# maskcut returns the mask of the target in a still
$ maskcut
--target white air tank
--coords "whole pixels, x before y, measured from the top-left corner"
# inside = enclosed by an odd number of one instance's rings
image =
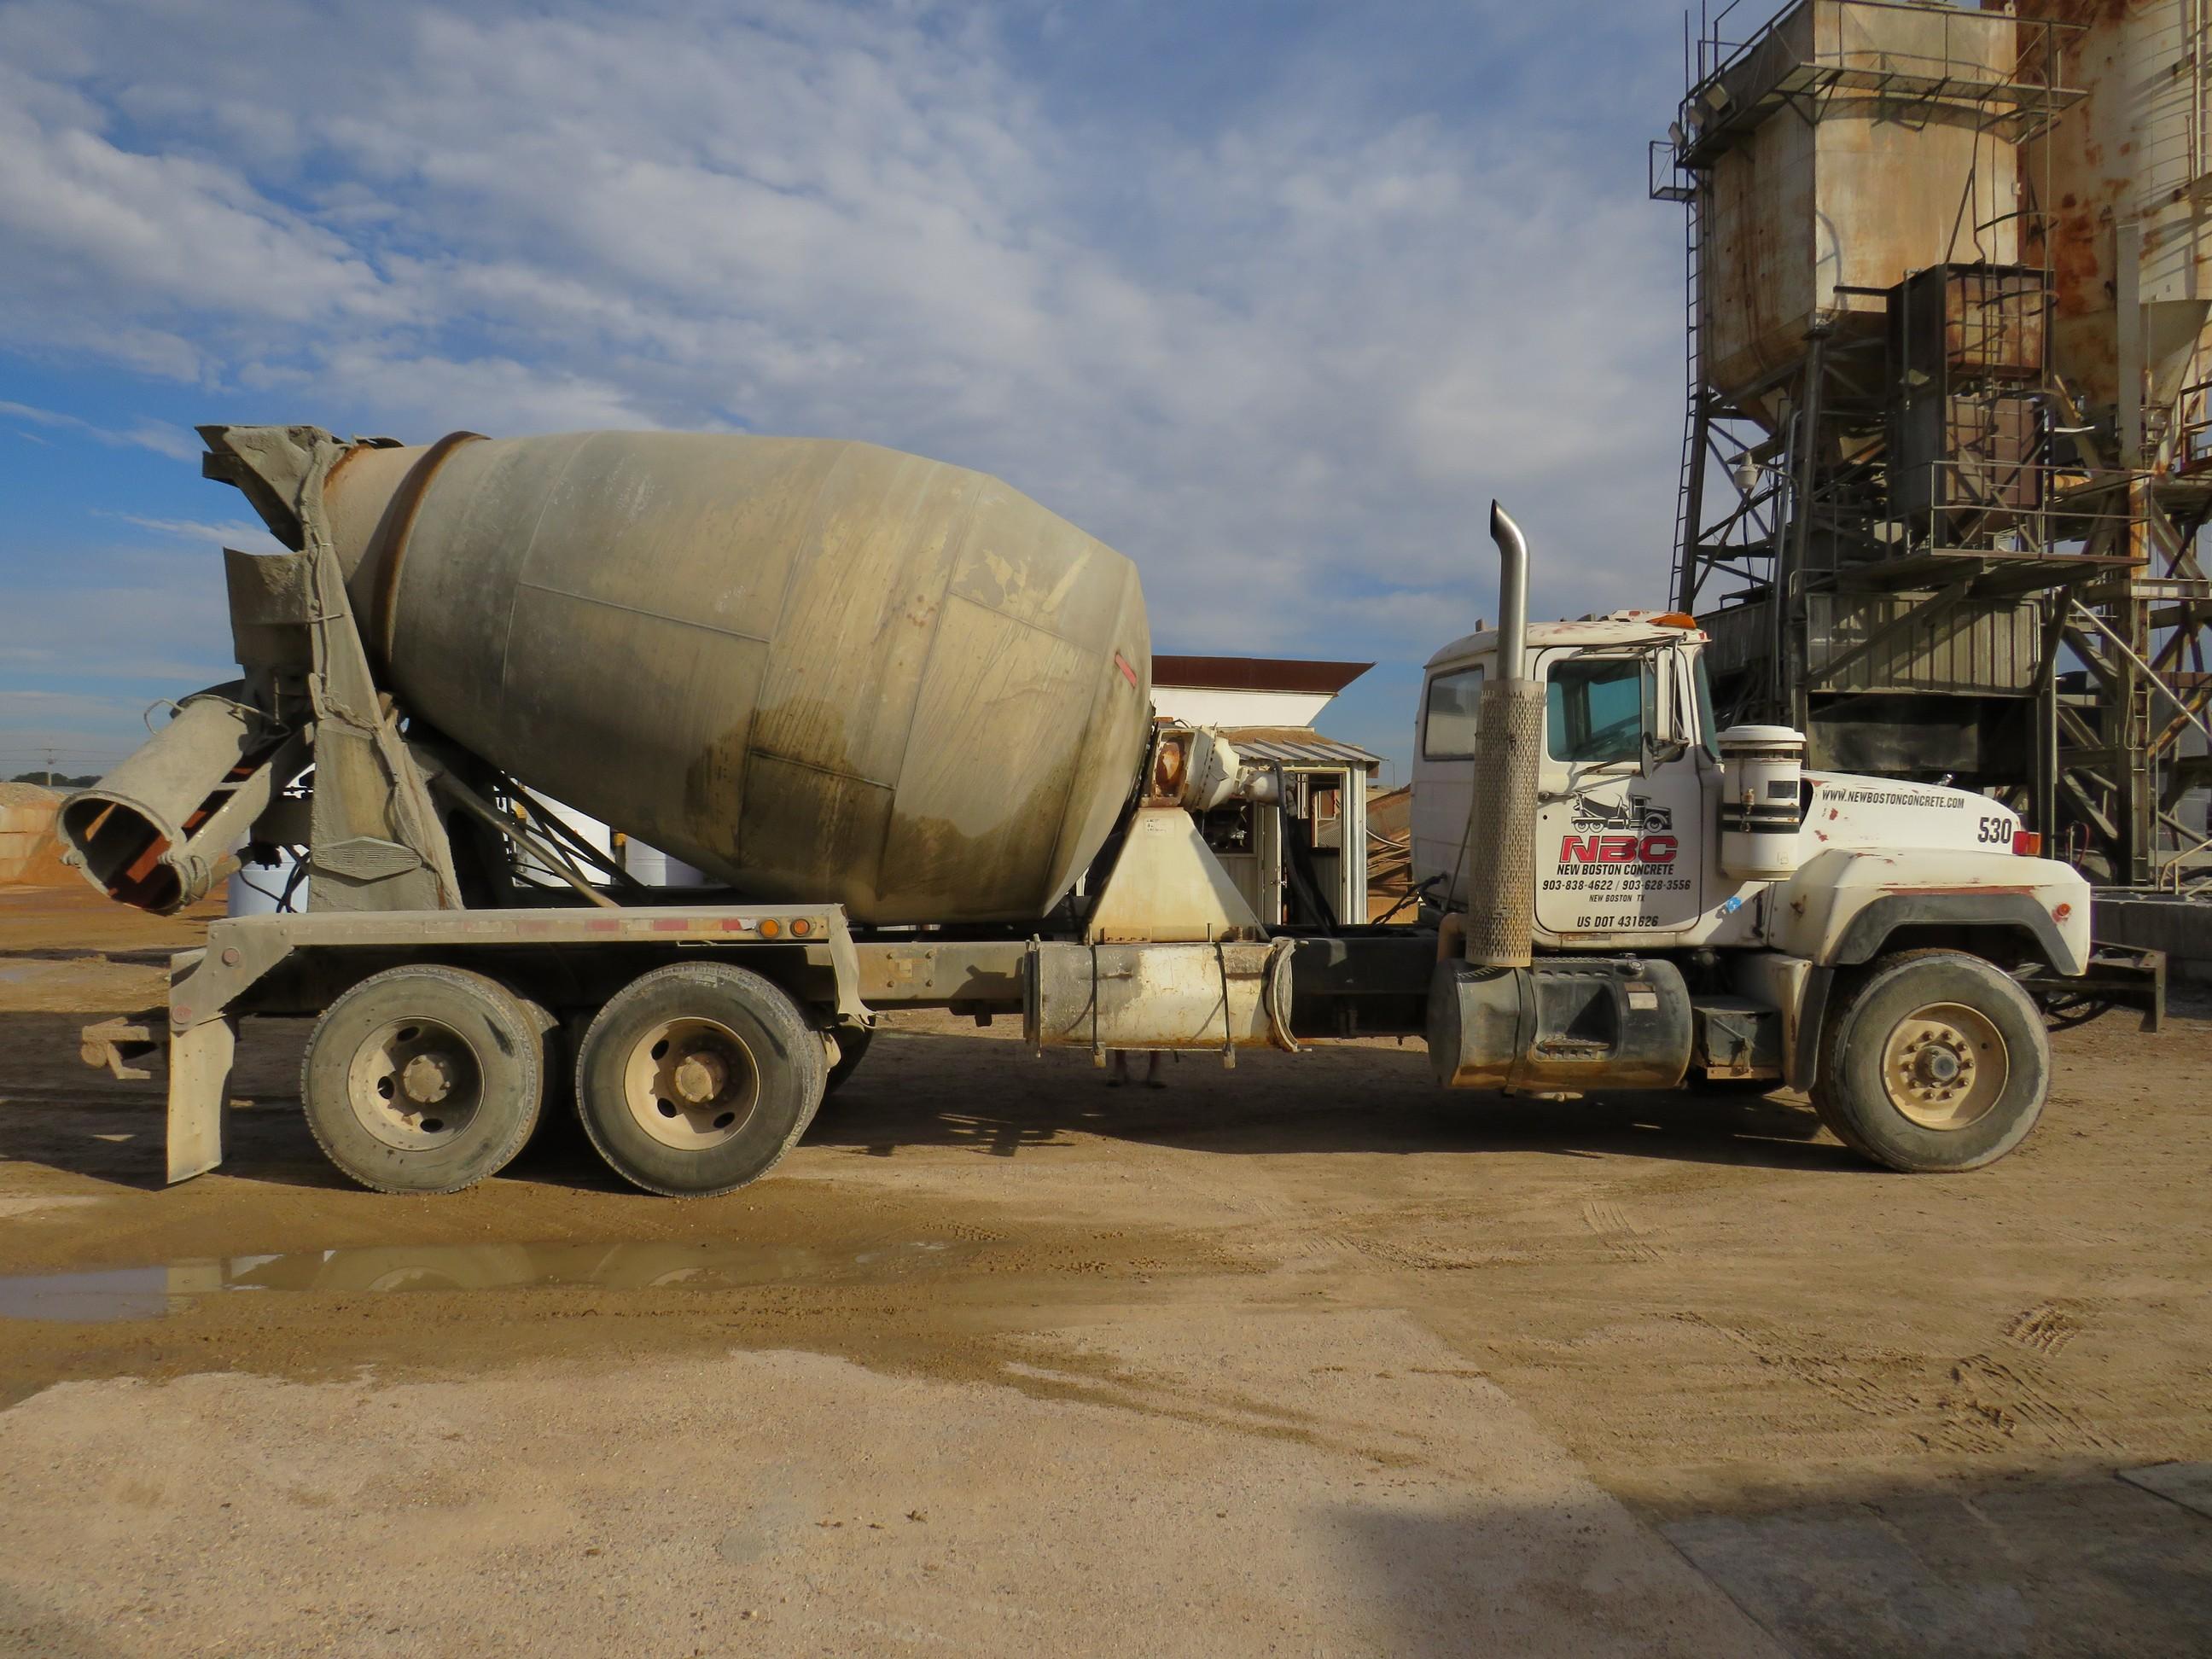
[[[231,917],[277,914],[285,908],[284,900],[288,890],[290,894],[289,910],[304,913],[308,902],[308,884],[303,879],[295,879],[298,861],[290,848],[279,846],[265,848],[270,861],[264,865],[248,856],[249,843],[243,842],[233,851],[241,858],[240,867],[228,878],[226,891],[226,914]]]
[[[658,848],[635,839],[627,841],[622,850],[622,861],[627,872],[648,887],[697,888],[708,884],[704,872]]]
[[[1733,726],[1718,735],[1723,782],[1718,819],[1721,868],[1725,875],[1740,879],[1767,879],[1788,877],[1798,867],[1802,813],[1803,734],[1784,726]]]

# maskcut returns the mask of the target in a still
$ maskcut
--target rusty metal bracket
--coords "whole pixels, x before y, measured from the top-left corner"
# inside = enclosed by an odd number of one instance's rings
[[[1044,1049],[1042,1036],[1041,981],[1041,938],[1034,933],[1027,939],[1021,979],[1024,1035],[1035,1058],[1042,1059]],[[1096,984],[1094,976],[1094,1020],[1096,1003]]]
[[[1224,1069],[1234,1069],[1236,1065],[1235,1034],[1231,1010],[1230,989],[1223,939],[1217,938],[1212,941],[1219,975],[1224,1036],[1223,1055]],[[1261,994],[1265,995],[1264,980]]]
[[[83,1027],[81,1035],[80,1059],[89,1066],[106,1069],[118,1081],[147,1080],[152,1074],[145,1068],[128,1063],[154,1053],[161,1045],[155,1035],[155,1024],[161,1018],[161,1011],[156,1010],[134,1016],[118,1016]]]

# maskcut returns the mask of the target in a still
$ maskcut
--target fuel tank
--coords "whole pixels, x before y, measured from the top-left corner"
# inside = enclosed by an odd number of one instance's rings
[[[598,432],[501,440],[459,435],[426,447],[355,446],[340,457],[324,484],[325,509],[369,656],[405,710],[538,790],[763,899],[839,901],[860,921],[878,923],[1032,920],[1060,900],[1099,850],[1140,769],[1150,718],[1150,640],[1139,579],[1130,561],[994,477],[860,442],[729,434]]]

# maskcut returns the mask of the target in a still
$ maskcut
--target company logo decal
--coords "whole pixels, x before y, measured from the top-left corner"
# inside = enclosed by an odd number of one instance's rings
[[[1572,821],[1578,829],[1610,829],[1632,831],[1640,835],[1672,830],[1672,809],[1654,805],[1647,795],[1631,793],[1617,800],[1599,800],[1587,795],[1578,797],[1574,803]]]
[[[1601,800],[1585,795],[1574,801],[1572,823],[1577,832],[1564,836],[1558,859],[1561,864],[1628,865],[1632,864],[1672,865],[1679,853],[1679,840],[1673,833],[1673,810],[1653,804],[1648,796],[1630,793],[1621,799]]]
[[[1558,860],[1563,864],[1638,864],[1672,865],[1679,854],[1678,838],[1671,834],[1656,834],[1639,836],[1632,834],[1569,835],[1563,836]]]

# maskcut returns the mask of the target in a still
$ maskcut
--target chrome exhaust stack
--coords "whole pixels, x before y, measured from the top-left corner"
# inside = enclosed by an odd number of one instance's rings
[[[1534,887],[1533,855],[1545,698],[1540,683],[1529,676],[1526,659],[1528,550],[1524,536],[1509,515],[1493,501],[1489,529],[1500,553],[1499,621],[1495,671],[1480,689],[1474,795],[1469,811],[1465,863],[1468,874],[1463,956],[1470,965],[1523,969],[1531,963]]]

